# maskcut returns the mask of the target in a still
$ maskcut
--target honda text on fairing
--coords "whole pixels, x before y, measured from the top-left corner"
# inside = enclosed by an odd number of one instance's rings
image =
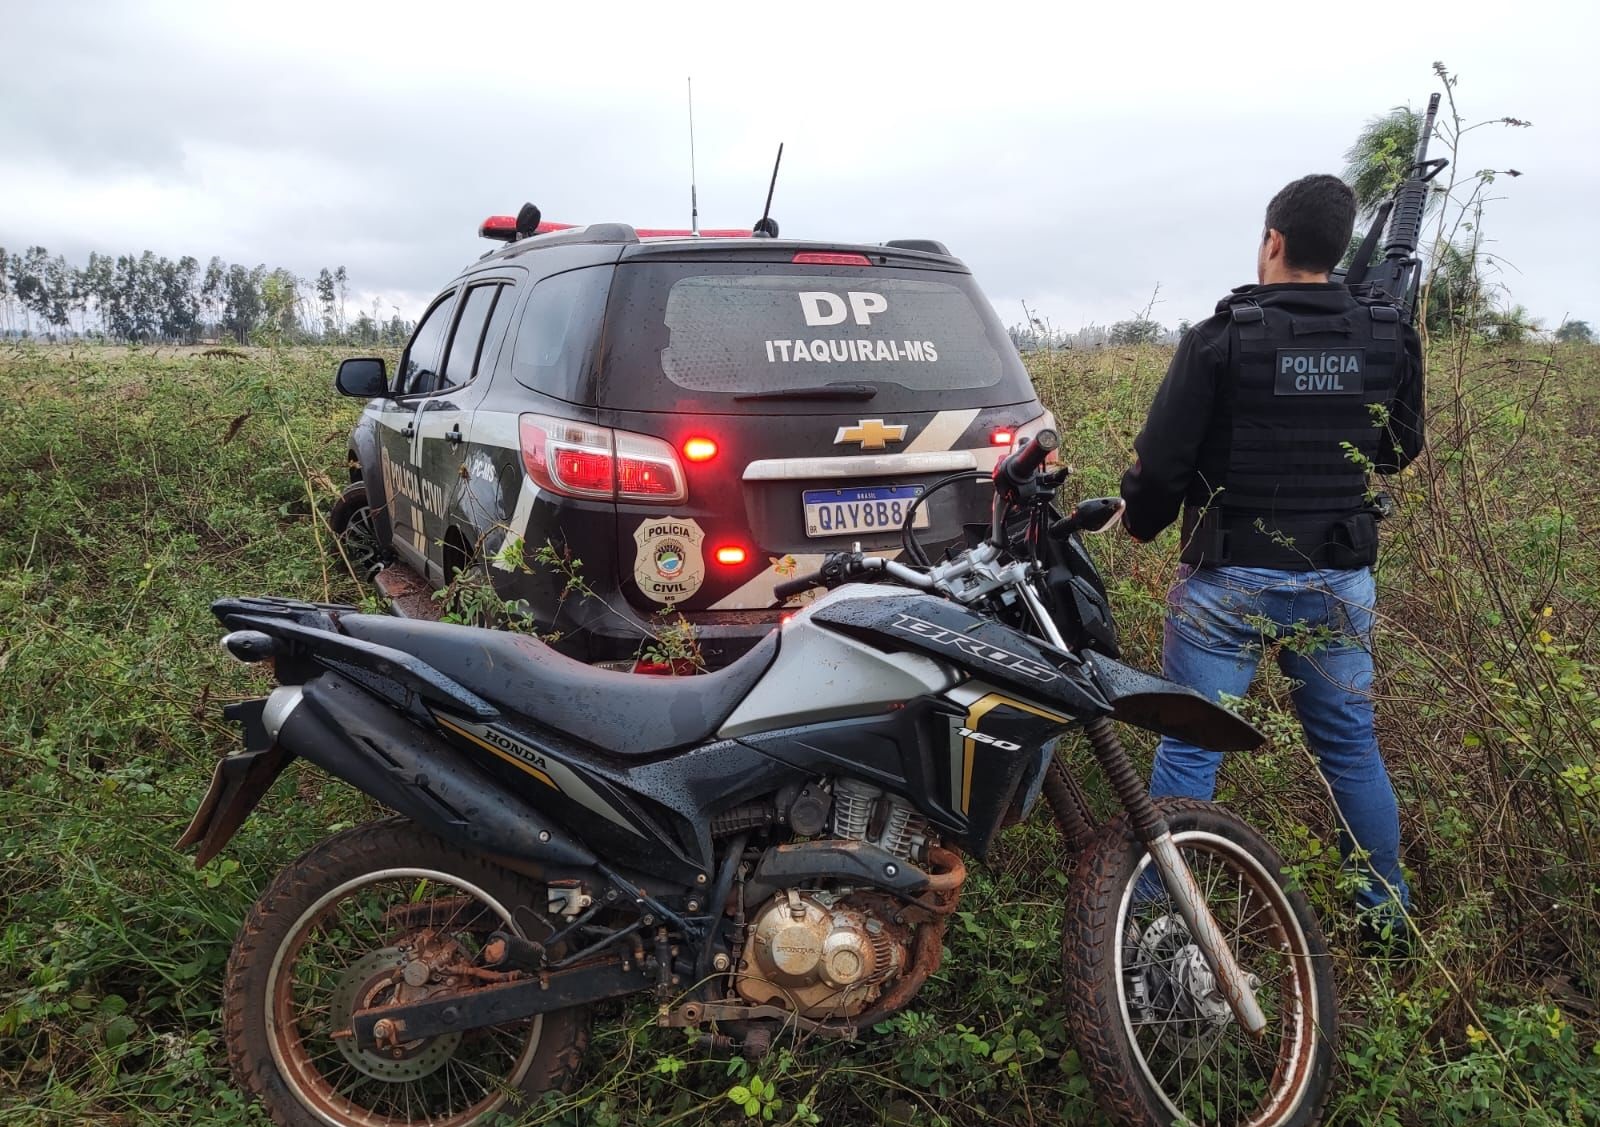
[[[853,1040],[910,1004],[937,967],[967,869],[1043,796],[1076,860],[1063,937],[1067,1019],[1103,1109],[1119,1124],[1312,1124],[1320,1115],[1333,1069],[1336,1008],[1327,949],[1304,897],[1282,881],[1283,861],[1257,834],[1216,805],[1150,799],[1115,730],[1118,721],[1230,751],[1259,745],[1254,728],[1193,692],[1120,663],[1104,589],[1078,534],[1114,524],[1120,500],[1087,501],[1063,517],[1053,502],[1067,471],[1041,467],[1057,436],[1045,429],[994,469],[992,515],[977,543],[932,563],[916,537],[919,510],[975,483],[972,469],[929,483],[903,515],[906,564],[855,548],[826,556],[818,571],[775,584],[774,598],[827,588],[723,670],[694,677],[644,677],[582,664],[525,635],[272,599],[225,599],[214,606],[235,657],[271,663],[280,688],[226,712],[243,726],[245,749],[223,758],[184,840],[203,862],[218,854],[289,760],[301,756],[399,814],[328,838],[283,870],[250,911],[229,958],[222,1010],[233,1075],[279,1125],[476,1124],[576,1078],[595,1002],[647,995],[662,1026],[692,1030],[710,1046],[759,1056],[784,1035]],[[1055,744],[1080,730],[1124,810],[1099,827]]]
[[[573,229],[539,221],[530,204],[520,219],[491,219],[482,233],[509,241],[462,272],[427,309],[392,378],[380,359],[346,361],[338,388],[370,401],[350,438],[351,483],[332,516],[352,561],[369,570],[394,558],[441,588],[461,568],[476,568],[567,654],[589,662],[631,661],[665,608],[682,612],[709,666],[725,665],[756,644],[780,619],[776,585],[818,567],[827,553],[859,541],[869,554],[896,555],[902,519],[912,499],[939,477],[961,470],[988,470],[1023,437],[1050,423],[1005,331],[965,266],[937,242],[910,239],[869,247],[752,236],[749,231],[661,232],[608,223]],[[965,531],[988,517],[988,486],[974,478],[918,510],[917,525],[931,546],[966,546]],[[588,594],[573,593],[549,568],[518,569],[504,546],[520,538],[529,558],[547,543],[580,565]]]

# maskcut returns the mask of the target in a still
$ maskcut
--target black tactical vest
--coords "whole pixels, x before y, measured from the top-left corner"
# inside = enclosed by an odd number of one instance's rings
[[[1364,567],[1376,560],[1376,522],[1368,506],[1366,465],[1378,453],[1385,411],[1393,400],[1404,360],[1399,311],[1390,305],[1365,305],[1348,296],[1342,311],[1308,310],[1293,290],[1235,294],[1218,307],[1231,316],[1229,368],[1221,382],[1210,431],[1203,446],[1201,475],[1215,494],[1202,513],[1186,514],[1186,563],[1293,569]]]

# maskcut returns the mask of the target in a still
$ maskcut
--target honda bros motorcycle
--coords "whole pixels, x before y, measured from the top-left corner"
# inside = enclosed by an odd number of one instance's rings
[[[232,950],[224,983],[226,1039],[235,1079],[281,1125],[475,1124],[576,1079],[594,1003],[639,994],[652,1000],[660,1026],[695,1030],[713,1047],[759,1056],[783,1035],[853,1040],[910,1004],[937,968],[967,870],[1043,796],[1076,860],[1063,931],[1064,1003],[1084,1067],[1106,1113],[1119,1124],[1226,1123],[1294,1126],[1317,1121],[1333,1070],[1336,1006],[1325,942],[1303,896],[1283,883],[1281,858],[1252,830],[1214,804],[1151,799],[1115,730],[1121,722],[1225,751],[1259,746],[1257,730],[1192,691],[1121,664],[1105,590],[1079,537],[1118,520],[1120,500],[1086,501],[1064,517],[1053,501],[1067,473],[1044,464],[1058,437],[1046,430],[995,468],[993,521],[934,564],[905,523],[909,564],[849,551],[779,589],[779,598],[827,587],[734,665],[702,676],[654,677],[591,668],[525,636],[275,599],[225,599],[214,605],[234,657],[271,664],[280,685],[266,698],[228,707],[246,746],[223,760],[185,838],[202,864],[221,850],[288,762],[302,756],[400,815],[334,835],[291,863],[253,906]],[[1098,827],[1080,786],[1055,755],[1058,738],[1081,729],[1123,811]]]

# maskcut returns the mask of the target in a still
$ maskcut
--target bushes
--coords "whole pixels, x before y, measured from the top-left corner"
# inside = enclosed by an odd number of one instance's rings
[[[199,873],[171,849],[219,753],[236,740],[218,705],[262,691],[261,675],[221,654],[209,600],[252,591],[354,601],[362,592],[328,565],[311,511],[330,502],[355,408],[327,390],[333,356],[312,350],[231,358],[169,352],[64,349],[2,351],[5,492],[0,504],[0,1006],[0,1108],[18,1122],[249,1123],[216,1041],[219,968],[248,902],[299,848],[370,812],[351,790],[295,767],[222,858]],[[1600,633],[1597,455],[1600,360],[1591,349],[1498,352],[1440,343],[1430,368],[1431,454],[1400,482],[1380,567],[1380,725],[1400,796],[1426,956],[1393,968],[1357,961],[1323,788],[1287,710],[1286,685],[1270,671],[1246,707],[1273,735],[1272,747],[1225,763],[1222,795],[1284,850],[1329,927],[1346,1004],[1344,1070],[1331,1117],[1351,1124],[1583,1123],[1599,1115],[1595,961],[1600,938]],[[1061,1023],[1056,956],[1064,874],[1055,833],[1038,818],[1011,831],[965,892],[943,969],[885,1037],[854,1046],[806,1045],[754,1065],[719,1059],[654,1026],[649,1006],[618,1006],[598,1026],[585,1089],[547,1105],[540,1116],[567,1124],[748,1122],[749,1108],[777,1123],[1092,1123],[1092,1103]],[[1076,495],[1112,493],[1168,354],[1152,347],[1032,357],[1041,394],[1059,417]],[[1100,536],[1092,544],[1108,575],[1132,661],[1152,665],[1176,544]]]

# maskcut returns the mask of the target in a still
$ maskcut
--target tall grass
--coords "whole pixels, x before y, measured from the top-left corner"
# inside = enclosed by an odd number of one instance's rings
[[[199,872],[170,848],[234,732],[218,718],[222,703],[262,693],[265,680],[221,654],[207,604],[218,595],[261,592],[354,602],[366,594],[330,560],[315,516],[343,476],[343,439],[356,409],[330,392],[331,354],[311,350],[210,357],[189,351],[25,349],[0,352],[5,442],[0,454],[0,968],[0,1117],[9,1123],[252,1123],[227,1080],[216,1011],[221,965],[245,907],[281,865],[332,829],[373,813],[358,796],[301,765],[292,769],[222,858]],[[1600,940],[1600,707],[1596,701],[1600,489],[1591,478],[1600,439],[1600,356],[1593,350],[1497,352],[1445,340],[1433,348],[1429,453],[1400,483],[1380,565],[1379,722],[1403,808],[1406,862],[1418,897],[1424,953],[1410,964],[1378,965],[1356,959],[1328,804],[1287,709],[1286,685],[1269,672],[1247,706],[1274,738],[1270,748],[1225,764],[1222,795],[1282,848],[1329,926],[1346,1008],[1342,1074],[1331,1116],[1344,1123],[1580,1123],[1600,1117],[1595,956]],[[849,1047],[804,1045],[751,1064],[721,1060],[654,1026],[648,1005],[614,1005],[599,1020],[586,1087],[528,1118],[575,1124],[699,1124],[743,1119],[729,1092],[756,1077],[774,1122],[1018,1124],[1096,1121],[1060,1016],[1056,955],[1067,864],[1049,826],[1018,826],[965,893],[944,967],[888,1037]],[[1112,493],[1167,355],[1163,350],[1110,348],[1037,358],[1034,378],[1061,422],[1079,494]],[[1177,545],[1096,539],[1134,662],[1158,661],[1160,608]]]

